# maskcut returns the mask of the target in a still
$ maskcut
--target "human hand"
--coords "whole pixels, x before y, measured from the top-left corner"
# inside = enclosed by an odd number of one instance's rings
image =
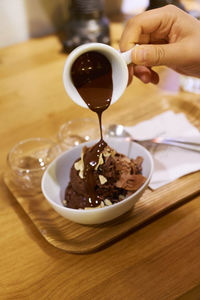
[[[129,68],[130,80],[133,73],[144,82],[158,83],[159,79],[158,74],[150,68],[156,66],[165,65],[180,73],[191,76],[200,77],[200,22],[185,12],[173,5],[167,5],[167,6],[145,12],[136,16],[129,20],[125,28],[120,41],[120,50],[123,52],[128,50],[136,44],[141,44],[132,50],[132,58],[133,66]]]

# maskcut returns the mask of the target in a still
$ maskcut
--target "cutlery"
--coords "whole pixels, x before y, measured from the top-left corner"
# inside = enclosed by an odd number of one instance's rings
[[[117,124],[112,124],[105,130],[105,134],[110,137],[123,137],[137,143],[145,145],[152,144],[161,144],[171,146],[175,146],[181,148],[183,148],[188,150],[200,152],[200,143],[198,142],[190,141],[185,138],[181,138],[161,137],[157,137],[150,139],[138,140],[133,138],[130,133],[127,132],[123,125]]]

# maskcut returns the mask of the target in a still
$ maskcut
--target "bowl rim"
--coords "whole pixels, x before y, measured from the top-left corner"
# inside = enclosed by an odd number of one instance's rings
[[[53,160],[49,165],[45,171],[42,177],[41,184],[41,188],[42,192],[46,199],[51,205],[56,207],[65,211],[82,214],[90,214],[90,213],[99,211],[112,209],[114,207],[120,206],[121,204],[129,201],[133,196],[137,196],[143,189],[145,185],[149,182],[152,176],[154,168],[154,165],[153,158],[149,151],[143,146],[135,142],[125,140],[124,138],[116,138],[112,137],[107,139],[115,139],[119,140],[120,139],[124,141],[125,142],[127,142],[135,144],[144,151],[147,155],[150,161],[150,172],[146,180],[140,188],[135,192],[121,201],[108,206],[100,207],[93,207],[90,209],[76,209],[67,207],[61,204],[57,204],[55,201],[51,200],[47,194],[46,193],[44,188],[43,188],[46,177],[49,170],[52,166],[52,165],[56,164],[59,159],[68,153],[73,152],[76,147],[77,150],[77,147],[82,149],[83,147],[84,146],[94,142],[94,143],[98,140],[95,140],[83,143],[66,151],[62,153]]]

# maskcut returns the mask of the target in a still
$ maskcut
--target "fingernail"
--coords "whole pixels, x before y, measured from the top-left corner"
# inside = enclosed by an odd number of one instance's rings
[[[136,47],[134,51],[135,53],[135,63],[137,64],[141,64],[145,62],[145,56],[146,52],[144,48],[140,47]]]

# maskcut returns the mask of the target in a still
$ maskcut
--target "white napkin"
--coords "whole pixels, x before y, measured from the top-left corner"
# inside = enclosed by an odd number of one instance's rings
[[[184,175],[200,170],[200,153],[175,147],[164,145],[156,145],[154,144],[148,149],[151,153],[153,157],[154,161],[154,172],[149,186],[153,189],[156,189]],[[183,113],[176,114],[171,111],[167,111],[149,120],[140,123],[135,126],[131,127],[126,127],[126,129],[134,138],[139,140],[151,138],[160,136],[171,137],[186,137],[196,141],[200,143],[200,133],[198,129],[191,124]]]

